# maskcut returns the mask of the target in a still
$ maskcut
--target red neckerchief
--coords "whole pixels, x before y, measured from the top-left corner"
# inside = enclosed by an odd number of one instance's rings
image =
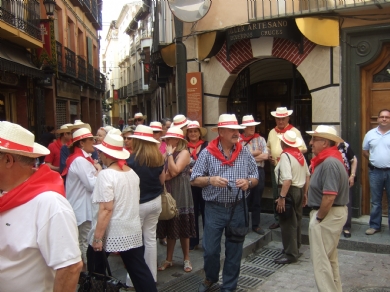
[[[303,155],[298,148],[292,147],[288,147],[284,148],[282,153],[287,153],[291,155],[298,160],[299,163],[302,167],[304,164],[304,160],[305,160]]]
[[[337,148],[337,146],[333,146],[322,151],[316,156],[312,159],[311,158],[311,163],[310,168],[311,166],[311,172],[314,173],[315,167],[316,167],[323,162],[326,158],[333,157],[339,160],[344,166],[345,168],[344,161],[341,154]]]
[[[130,148],[125,148],[127,147],[123,148],[126,150],[131,154],[132,154],[132,149]]]
[[[47,165],[43,164],[37,169],[38,170],[24,182],[5,194],[0,198],[0,213],[14,208],[24,204],[31,200],[40,194],[44,192],[52,191],[60,194],[65,197],[64,183],[61,177],[58,173],[51,170]]]
[[[260,137],[260,135],[256,133],[254,135],[246,137],[244,134],[240,134],[241,143],[242,142],[248,142],[253,139]]]
[[[226,159],[218,147],[219,141],[220,143],[220,139],[218,136],[217,138],[211,141],[206,148],[210,153],[212,155],[219,160],[222,161],[222,165],[226,164],[233,167],[233,163],[236,159],[240,153],[242,149],[242,145],[238,142],[235,144],[235,148],[236,148],[232,154],[230,160],[226,160]]]
[[[293,127],[294,126],[290,124],[288,125],[283,129],[281,131],[277,126],[274,128],[277,134],[282,134],[289,130],[291,130]]]
[[[66,161],[66,166],[63,171],[61,175],[63,176],[67,175],[70,166],[74,160],[78,157],[82,157],[87,160],[93,165],[94,165],[94,161],[93,160],[90,156],[86,157],[85,156],[82,150],[78,147],[74,147],[74,151],[73,154],[70,154]]]
[[[194,160],[197,160],[198,159],[197,154],[197,148],[205,142],[203,140],[199,140],[196,144],[194,144],[190,142],[189,141],[187,145],[189,149],[190,148],[193,148],[193,152],[192,150],[191,155]]]

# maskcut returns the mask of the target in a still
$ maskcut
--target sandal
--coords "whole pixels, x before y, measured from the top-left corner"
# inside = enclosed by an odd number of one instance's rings
[[[191,260],[184,260],[184,271],[187,273],[192,271],[192,265],[190,261]]]
[[[343,230],[343,234],[345,238],[350,238],[351,236],[351,234],[349,230]]]
[[[164,246],[167,246],[167,242],[165,238],[161,239],[159,239],[159,243]]]
[[[173,263],[166,260],[164,260],[158,268],[158,271],[164,271],[164,270],[173,266]]]

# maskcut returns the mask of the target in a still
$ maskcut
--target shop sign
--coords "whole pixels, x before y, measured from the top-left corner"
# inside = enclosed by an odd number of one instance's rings
[[[202,118],[202,110],[203,102],[202,104],[203,90],[202,72],[199,72],[186,73],[186,86],[187,94],[186,92],[187,108],[187,115],[186,115],[188,119],[198,121],[201,126],[203,121]]]

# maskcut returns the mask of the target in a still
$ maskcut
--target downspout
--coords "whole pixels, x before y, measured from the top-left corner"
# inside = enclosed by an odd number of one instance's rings
[[[186,90],[186,84],[187,62],[186,48],[182,41],[183,34],[183,23],[184,22],[180,21],[175,15],[174,20],[176,40],[176,79],[177,107],[178,113],[182,114],[187,115]]]

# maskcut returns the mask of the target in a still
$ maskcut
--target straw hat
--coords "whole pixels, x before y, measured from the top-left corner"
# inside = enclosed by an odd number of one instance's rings
[[[150,126],[153,130],[155,132],[161,131],[161,132],[163,131],[162,126],[163,125],[159,122],[157,121],[153,121],[155,122],[151,122],[150,125]]]
[[[95,138],[97,137],[93,136],[90,130],[86,128],[81,128],[77,130],[73,133],[73,137],[72,144],[73,144],[78,141],[83,139],[90,138]]]
[[[116,131],[116,129],[113,130],[108,132],[102,143],[98,145],[95,145],[95,148],[114,158],[119,159],[125,159],[129,158],[130,154],[127,150],[124,149],[123,144],[123,137],[120,136],[120,130]]]
[[[293,131],[289,130],[282,134],[277,135],[278,138],[286,144],[292,147],[297,147],[301,146],[303,142],[301,138],[297,137],[296,133]]]
[[[69,131],[70,130],[84,128],[89,129],[90,132],[91,130],[91,128],[89,124],[87,123],[85,123],[80,120],[75,120],[75,122],[72,126],[68,126]]]
[[[167,131],[165,136],[160,139],[172,138],[176,138],[181,139],[187,142],[187,140],[186,140],[182,130],[178,127],[170,127]]]
[[[102,129],[107,133],[116,128],[112,127],[113,126],[106,126],[101,128]]]
[[[187,126],[190,121],[184,116],[185,115],[180,114],[174,117],[170,127],[175,127],[184,128],[182,127]]]
[[[245,115],[247,116],[243,116],[242,121],[241,127],[242,126],[255,126],[260,124],[262,122],[255,122],[255,121],[252,115]]]
[[[141,118],[145,120],[147,117],[148,116],[141,114],[143,113],[137,113],[134,115],[134,119],[136,119]]]
[[[245,129],[245,127],[238,124],[237,118],[236,118],[235,114],[221,114],[219,117],[218,126],[216,127],[211,128],[211,129],[213,132],[217,132],[218,130],[218,128],[222,128],[239,129]]]
[[[123,135],[130,132],[133,133],[134,133],[135,129],[135,126],[129,126],[125,127],[122,131],[122,135]]]
[[[39,144],[34,142],[35,136],[29,131],[17,124],[12,123],[7,121],[0,121],[0,152],[16,154],[33,158],[47,155],[51,152],[47,148]]]
[[[289,116],[293,113],[293,110],[289,110],[285,107],[279,107],[275,110],[277,111],[271,111],[271,115],[277,118],[283,118]]]
[[[306,131],[307,134],[311,135],[311,136],[324,138],[335,142],[337,143],[344,142],[344,140],[340,137],[337,134],[337,132],[335,128],[330,126],[323,125],[319,125],[316,129],[315,131]]]
[[[190,129],[199,129],[201,133],[201,137],[204,137],[207,133],[207,129],[203,127],[200,127],[200,125],[198,121],[190,121],[187,126],[187,130]]]
[[[69,132],[72,130],[68,127],[72,127],[74,125],[70,123],[67,124],[65,124],[60,127],[60,129],[56,130],[56,131],[57,134]]]
[[[135,130],[132,136],[130,137],[143,140],[156,143],[160,143],[159,141],[153,138],[153,130],[151,127],[143,125],[138,125]]]

